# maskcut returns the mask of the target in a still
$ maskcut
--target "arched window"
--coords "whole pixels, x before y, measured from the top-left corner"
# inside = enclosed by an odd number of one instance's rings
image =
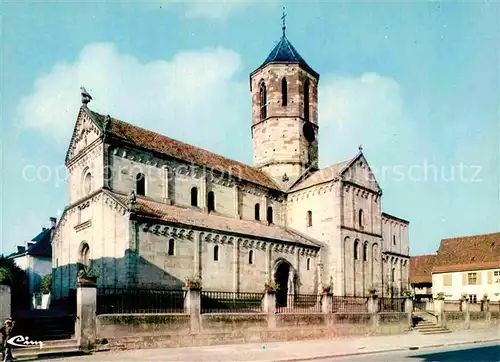
[[[396,245],[396,237],[397,236],[393,235],[393,245]]]
[[[368,243],[366,242],[364,243],[363,252],[363,261],[367,261],[368,247]]]
[[[255,216],[255,220],[260,220],[260,204],[258,203],[256,204],[255,205],[254,210]]]
[[[138,195],[145,196],[145,175],[142,173],[138,173],[136,176],[136,194]]]
[[[363,211],[361,208],[359,211],[359,221],[358,219],[359,223],[359,227],[362,229],[364,225],[363,220]]]
[[[219,247],[220,246],[216,245],[214,247],[214,253],[213,255],[214,261],[218,261],[219,259]]]
[[[359,240],[355,240],[354,245],[354,260],[358,260],[359,258]]]
[[[306,262],[306,269],[309,270],[310,270],[310,258],[308,258]]]
[[[213,191],[209,191],[211,192],[208,192],[208,200],[207,205],[209,213],[211,211],[215,211],[215,196]]]
[[[395,280],[395,268],[392,268],[391,273],[391,282],[393,282],[394,284]]]
[[[270,205],[267,209],[267,222],[270,224],[274,223],[273,222],[273,209]]]
[[[81,248],[80,256],[80,260],[82,264],[86,266],[90,266],[90,248],[88,244],[86,243],[84,243]]]
[[[91,180],[92,182],[92,177],[90,172],[87,172],[85,175],[83,183],[84,191],[84,195],[89,195],[92,189]]]
[[[309,121],[309,110],[310,100],[309,102],[310,94],[310,83],[309,79],[306,79],[304,83],[304,119],[307,121]]]
[[[191,206],[193,206],[197,207],[198,205],[198,191],[197,187],[192,187],[191,190]]]
[[[260,85],[260,107],[261,107],[260,111],[260,115],[261,119],[265,119],[267,116],[267,90],[264,82],[263,81]]]
[[[174,254],[175,247],[175,243],[174,239],[170,239],[168,245],[168,255],[173,256]]]
[[[282,80],[281,84],[282,98],[282,106],[287,106],[287,81],[285,77],[283,77]]]
[[[312,211],[308,210],[310,211],[307,211],[306,222],[307,227],[311,227],[312,225]]]
[[[250,250],[249,253],[248,258],[249,258],[248,260],[249,264],[253,264],[253,250]]]

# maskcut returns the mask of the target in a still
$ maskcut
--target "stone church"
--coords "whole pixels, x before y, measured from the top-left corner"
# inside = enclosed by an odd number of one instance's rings
[[[181,287],[187,278],[201,278],[203,290],[245,292],[260,292],[268,281],[279,283],[280,293],[297,294],[316,294],[324,286],[331,286],[335,295],[364,296],[373,287],[380,293],[399,294],[407,284],[409,272],[408,221],[381,212],[382,192],[361,149],[349,159],[322,169],[318,165],[318,96],[319,74],[310,67],[287,38],[284,34],[264,62],[250,76],[252,119],[249,125],[253,144],[253,165],[247,165],[96,112],[90,109],[91,96],[82,87],[82,102],[65,159],[69,177],[69,204],[63,212],[53,235],[53,294],[56,299],[65,297],[75,288],[78,262],[89,265],[99,274],[98,286],[128,288]]]

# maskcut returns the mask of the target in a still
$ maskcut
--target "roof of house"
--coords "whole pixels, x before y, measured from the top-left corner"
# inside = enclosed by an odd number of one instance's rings
[[[293,186],[289,191],[292,192],[307,188],[312,186],[331,181],[335,178],[339,176],[346,166],[348,166],[352,159],[349,159],[330,166],[323,169],[317,170],[311,173]]]
[[[432,271],[437,255],[435,254],[416,256],[410,258],[410,275],[409,279],[411,284],[428,283],[432,283]]]
[[[178,206],[174,206],[138,196],[136,198],[135,213],[163,221],[177,223],[189,226],[204,228],[246,236],[270,239],[283,242],[301,244],[305,246],[318,248],[320,245],[309,238],[294,231],[274,224],[268,225],[258,221],[245,220],[232,218],[212,213],[207,213],[191,208],[185,208]],[[120,201],[122,204],[127,205],[128,197],[115,192],[107,191],[109,193]]]
[[[261,66],[262,67],[270,63],[298,63],[306,70],[317,79],[319,78],[319,74],[312,69],[293,46],[283,33],[283,35],[277,45],[273,48],[268,56]]]
[[[210,152],[201,148],[196,147],[165,136],[133,125],[120,120],[111,118],[111,122],[107,132],[123,142],[131,144],[134,146],[163,154],[190,163],[217,171],[229,174],[233,177],[236,177],[270,189],[280,190],[279,186],[268,176],[264,172],[245,164]],[[105,116],[85,108],[103,125],[105,120]]]
[[[51,257],[52,255],[51,235],[52,229],[50,228],[44,229],[30,241],[34,243],[23,251],[14,252],[7,257],[14,258],[19,257],[25,255],[37,256],[46,257]]]
[[[441,241],[433,271],[433,273],[475,270],[494,268],[500,268],[500,233],[486,234],[445,239]]]

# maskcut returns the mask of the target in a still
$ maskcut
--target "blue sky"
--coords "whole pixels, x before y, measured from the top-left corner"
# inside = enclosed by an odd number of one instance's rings
[[[247,163],[251,163],[249,73],[260,65],[281,36],[281,5],[287,8],[287,36],[313,69],[320,73],[319,116],[320,165],[324,167],[355,155],[360,144],[384,191],[382,206],[385,212],[410,220],[410,251],[412,255],[435,252],[442,238],[499,231],[500,227],[499,210],[499,5],[492,3],[443,3],[279,2],[173,3],[169,1],[143,2],[76,2],[41,3],[16,1],[3,3],[2,38],[2,137],[1,230],[0,253],[10,253],[16,245],[33,236],[67,205],[67,185],[64,181],[64,157],[80,102],[79,86],[84,85],[94,96],[91,108]]]

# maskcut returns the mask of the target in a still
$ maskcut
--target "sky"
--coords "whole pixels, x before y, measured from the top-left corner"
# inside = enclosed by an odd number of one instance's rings
[[[69,202],[64,159],[80,104],[80,85],[93,94],[92,109],[249,164],[253,157],[250,134],[251,114],[249,74],[260,66],[281,36],[282,5],[286,5],[287,37],[319,76],[319,159],[321,168],[354,156],[360,145],[383,191],[382,211],[410,221],[410,255],[436,252],[442,238],[500,231],[499,154],[499,68],[500,6],[492,2],[277,2],[125,1],[59,2],[3,1],[1,39],[1,229],[0,252],[8,254],[40,232],[52,216],[58,217]]]

